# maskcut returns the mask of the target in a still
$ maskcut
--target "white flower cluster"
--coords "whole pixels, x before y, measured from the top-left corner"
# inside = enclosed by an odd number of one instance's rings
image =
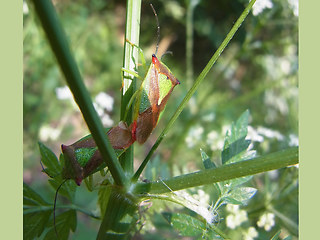
[[[273,6],[273,4],[271,0],[257,0],[253,6],[252,9],[252,13],[255,17],[256,16],[261,13],[264,9],[268,8],[272,8]]]
[[[245,233],[244,231],[243,238],[245,240],[253,240],[254,238],[258,237],[258,233],[256,229],[253,227],[249,227],[247,231]]]
[[[259,219],[257,223],[257,226],[261,227],[265,227],[263,228],[267,231],[270,231],[271,229],[275,224],[275,219],[274,221],[275,215],[272,213],[264,213]]]
[[[231,213],[226,218],[226,224],[229,228],[234,229],[239,226],[244,222],[248,220],[247,212],[239,209],[239,205],[228,204],[226,207],[227,211]]]
[[[54,141],[57,140],[61,133],[61,129],[59,128],[54,128],[48,125],[42,125],[39,132],[39,137],[41,141],[45,142],[49,140],[50,140]]]
[[[107,112],[111,112],[113,109],[114,99],[109,95],[103,92],[100,92],[95,98],[95,100],[93,104],[97,112],[101,119],[104,126],[109,127],[113,125],[113,120],[112,120]]]

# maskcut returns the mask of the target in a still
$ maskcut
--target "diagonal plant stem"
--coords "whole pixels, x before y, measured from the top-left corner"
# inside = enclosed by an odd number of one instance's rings
[[[137,183],[134,191],[138,193],[142,193],[157,194],[166,193],[172,190],[173,191],[219,182],[232,179],[256,174],[285,167],[299,163],[299,152],[298,147],[292,147],[287,149],[249,160],[244,161],[231,164],[224,165],[218,168],[210,169],[182,175],[165,180],[148,183]]]
[[[247,16],[256,0],[251,0],[250,2],[236,22],[222,43],[209,61],[206,66],[200,74],[191,88],[186,95],[174,114],[171,118],[166,126],[158,138],[146,157],[137,170],[132,179],[132,180],[136,182],[156,149],[158,148],[164,137],[172,126],[194,93],[195,93],[199,86],[223,51],[230,41]]]
[[[69,47],[67,39],[58,19],[55,9],[50,0],[33,0],[36,12],[42,24],[53,51],[57,59],[61,69],[72,92],[75,100],[77,103],[89,128],[101,154],[107,165],[114,179],[116,184],[122,186],[126,185],[127,180],[123,170],[110,143],[106,135],[102,124],[94,108],[89,94],[84,84],[76,63]]]

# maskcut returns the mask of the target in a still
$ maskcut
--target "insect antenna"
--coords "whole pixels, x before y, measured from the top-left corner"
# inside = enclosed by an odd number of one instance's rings
[[[58,187],[56,191],[54,200],[53,215],[53,220],[55,233],[58,239],[59,239],[59,237],[56,226],[55,216],[56,204],[58,193],[59,190],[62,186],[68,179],[65,179]]]
[[[51,178],[54,178],[54,176],[52,176],[48,173],[44,167],[42,162],[40,158],[40,162],[42,169],[42,170],[45,174]]]
[[[158,51],[160,39],[160,27],[159,23],[158,16],[152,4],[150,2],[150,5],[152,9],[156,19],[157,25],[157,42],[155,54],[156,56]]]

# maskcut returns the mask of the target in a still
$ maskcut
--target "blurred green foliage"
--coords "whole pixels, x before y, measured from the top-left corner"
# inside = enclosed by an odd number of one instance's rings
[[[219,162],[227,127],[248,108],[252,116],[249,132],[258,155],[279,150],[297,144],[298,134],[298,19],[292,1],[260,1],[272,3],[272,7],[265,7],[260,13],[250,14],[203,83],[167,136],[170,141],[163,141],[157,152],[155,157],[161,159],[159,171],[151,174],[163,177],[193,171],[202,167],[198,148],[203,148],[213,161]],[[68,145],[88,133],[87,127],[71,99],[58,99],[57,89],[65,86],[66,84],[52,53],[31,4],[27,1],[28,10],[24,10],[24,113],[24,181],[47,194],[46,201],[53,201],[54,192],[46,185],[46,175],[41,173],[40,156],[37,145],[38,140],[45,142],[58,156],[62,142]],[[114,98],[113,109],[104,110],[104,114],[110,116],[114,125],[119,121],[120,109],[121,68],[122,64],[125,23],[125,1],[108,1],[104,0],[80,1],[61,0],[54,2],[84,80],[93,99],[102,91]],[[160,54],[169,51],[173,51],[173,56],[167,55],[162,59],[182,84],[176,88],[157,127],[146,144],[135,148],[137,162],[141,162],[190,86],[218,47],[249,1],[242,0],[197,1],[193,14],[194,33],[193,59],[186,59],[186,13],[190,0],[170,1],[161,0],[152,2],[158,14],[161,30]],[[273,202],[275,207],[297,224],[298,212],[297,168],[280,170],[274,175],[267,174],[253,178],[252,183],[258,190],[257,196],[246,212],[256,220],[267,203]],[[156,22],[148,1],[144,1],[142,7],[140,46],[149,60],[155,50],[156,36]],[[157,226],[158,232],[151,232],[144,238],[163,239],[153,236],[169,229],[167,224],[158,213],[150,211],[154,218],[153,225]],[[91,206],[95,201],[81,186],[76,198],[80,206]],[[87,224],[84,217],[80,216],[79,226],[86,224],[87,232],[80,228],[86,238],[91,230],[97,227],[91,223]],[[193,62],[194,77],[186,80],[186,64],[188,60]],[[287,226],[283,218],[278,216],[277,223],[282,223],[290,234],[297,236],[297,230],[291,225]],[[82,239],[77,231],[73,239]],[[249,226],[255,225],[253,220]]]

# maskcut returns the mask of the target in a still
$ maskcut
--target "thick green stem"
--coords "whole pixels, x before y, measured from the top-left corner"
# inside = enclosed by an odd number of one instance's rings
[[[79,70],[70,50],[67,39],[58,19],[55,9],[50,0],[33,0],[36,12],[42,24],[49,41],[52,49],[56,57],[68,84],[88,126],[104,160],[105,160],[108,167],[117,185],[121,185],[122,186],[126,184],[126,177],[113,149],[107,138],[102,124],[94,108],[89,94],[82,80]]]
[[[298,163],[298,147],[293,147],[278,152],[259,157],[249,160],[222,166],[218,168],[200,171],[175,177],[166,180],[148,183],[138,183],[135,188],[135,192],[144,193],[157,194],[189,188],[223,181],[255,174],[290,166]]]
[[[137,181],[137,180],[141,174],[154,152],[160,144],[165,136],[176,120],[192,96],[196,91],[214,64],[234,35],[248,14],[256,0],[251,0],[246,8],[236,22],[222,43],[212,57],[204,69],[200,74],[191,88],[179,106],[174,114],[169,121],[165,128],[162,132],[144,160],[133,177],[133,181]]]
[[[141,7],[141,0],[127,0],[126,21],[126,32],[124,42],[124,51],[123,68],[130,71],[137,72],[138,60],[138,49],[130,45],[127,41],[128,39],[132,43],[138,46],[139,44],[140,25]],[[129,117],[125,119],[126,108],[128,105],[130,100],[136,89],[136,81],[133,75],[123,71],[122,73],[123,83],[121,103],[121,120],[125,120],[129,125],[132,121],[132,111],[129,111],[128,115]],[[131,177],[133,173],[133,162],[134,148],[132,144],[124,153],[120,158],[120,162],[121,162],[125,172]]]

